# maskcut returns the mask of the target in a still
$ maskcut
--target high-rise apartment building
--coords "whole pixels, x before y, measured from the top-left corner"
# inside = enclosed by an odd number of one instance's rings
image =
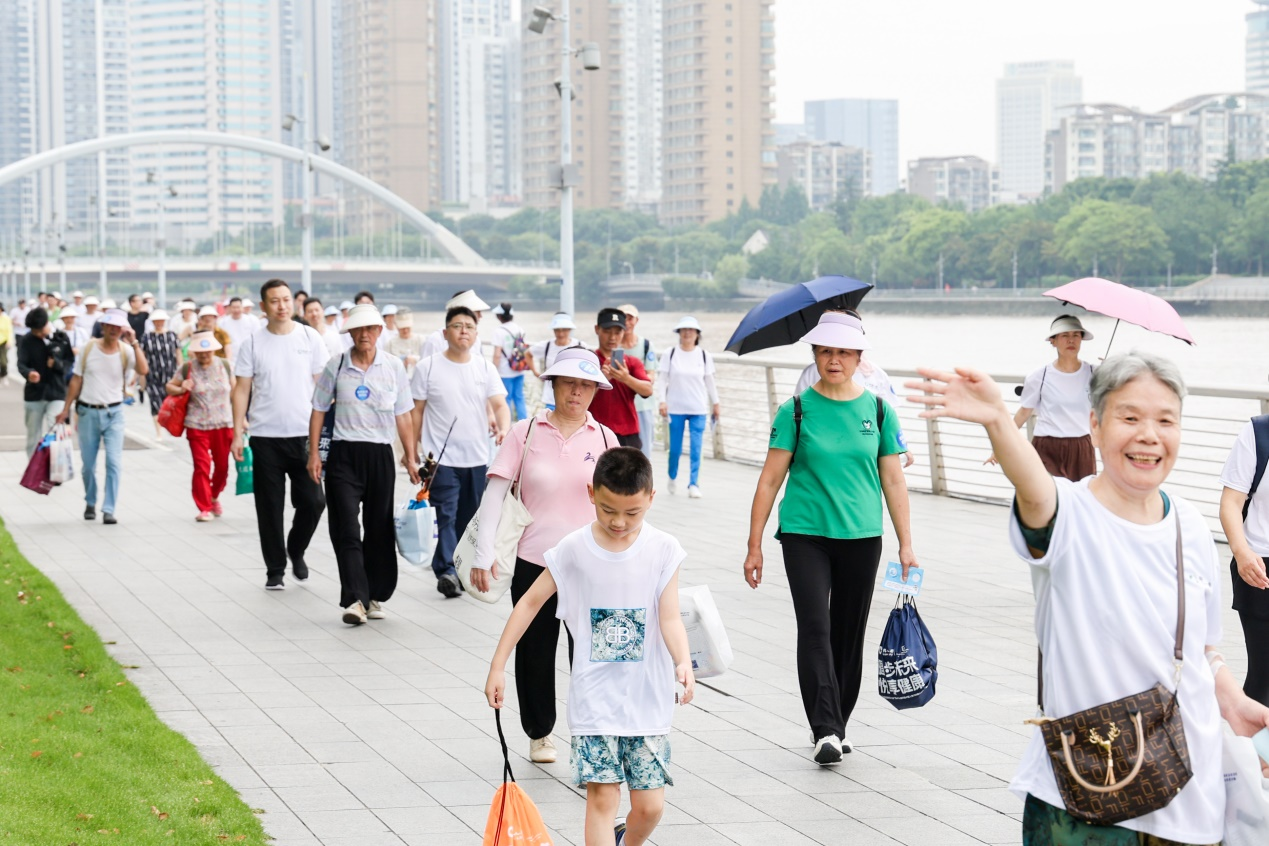
[[[869,151],[872,161],[871,195],[880,196],[896,192],[899,188],[899,132],[898,101],[882,99],[839,99],[808,101],[804,106],[804,126],[809,137],[815,140],[836,143]]]
[[[211,130],[281,141],[282,110],[279,5],[273,0],[238,0],[208,4],[202,0],[152,0],[146,3],[129,3],[130,123],[132,130]],[[222,231],[235,234],[255,225],[280,225],[283,221],[283,185],[281,160],[241,150],[174,145],[161,148],[138,148],[132,152],[132,228],[157,226],[161,203],[165,205],[169,239],[206,237]]]
[[[1247,91],[1263,94],[1269,94],[1269,0],[1254,0],[1258,8],[1246,15],[1247,29],[1245,59],[1246,77],[1245,86]]]
[[[777,146],[777,180],[782,189],[794,183],[805,191],[810,209],[822,210],[841,200],[870,195],[872,156],[866,149],[819,141],[803,140]]]
[[[933,203],[957,205],[972,213],[986,208],[992,203],[992,168],[988,162],[976,156],[959,156],[955,157],[923,158],[908,162],[907,193],[923,197]]]
[[[342,0],[339,35],[343,67],[342,126],[343,164],[384,185],[421,210],[434,209],[440,205],[441,189],[437,71],[437,12],[434,0]],[[390,226],[396,215],[359,191],[349,194],[346,208],[351,232],[381,231]]]
[[[0,91],[4,91],[4,108],[0,110],[0,167],[30,155],[34,150],[33,102],[35,95],[31,71],[33,45],[32,20],[33,0],[13,0],[0,4]],[[0,238],[6,243],[16,244],[24,240],[27,228],[33,223],[34,187],[32,178],[0,186]]]
[[[1023,202],[1040,197],[1045,187],[1045,154],[1047,133],[1058,126],[1061,119],[1075,105],[1082,101],[1082,79],[1075,74],[1073,61],[1054,60],[1006,64],[1003,78],[997,79],[997,161],[1000,173],[1000,195],[1003,202]]]
[[[490,204],[517,204],[520,195],[519,130],[518,39],[511,20],[511,0],[438,0],[439,35],[439,73],[442,180],[442,196],[446,202],[466,205],[481,212]]]
[[[578,180],[573,200],[578,208],[627,208],[655,212],[661,193],[663,72],[662,0],[627,0],[623,4],[604,0],[583,0],[570,8],[573,44],[595,42],[600,48],[601,70],[585,71],[578,60],[573,60],[572,157]],[[558,205],[561,192],[551,177],[561,158],[559,79],[561,71],[561,24],[552,21],[542,34],[523,31],[520,43],[523,95],[521,111],[523,194],[527,206],[544,207]],[[524,0],[521,19],[529,21],[536,0]]]
[[[765,185],[776,183],[776,149],[772,124],[775,57],[773,0],[664,0],[664,76],[663,171],[661,219],[668,226],[691,225],[718,219],[738,210],[745,200],[756,206]]]

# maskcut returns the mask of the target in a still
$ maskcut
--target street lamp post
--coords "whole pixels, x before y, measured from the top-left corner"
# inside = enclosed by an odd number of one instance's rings
[[[301,77],[302,94],[301,99],[301,116],[288,114],[283,118],[282,127],[285,131],[292,131],[297,123],[301,126],[302,132],[299,145],[303,152],[302,171],[302,206],[300,223],[302,234],[302,269],[301,288],[312,296],[312,268],[313,232],[312,209],[313,177],[310,157],[312,145],[316,145],[320,151],[325,152],[331,149],[331,142],[323,135],[312,135],[308,117],[310,113],[310,87],[308,74],[306,70]]]
[[[176,197],[178,193],[176,188],[170,184],[165,186],[158,184],[158,221],[155,242],[158,260],[158,276],[157,280],[159,309],[167,309],[166,274],[166,202],[168,198],[163,197],[165,189],[169,197]],[[157,179],[155,171],[148,170],[146,182],[152,184],[162,181]]]
[[[600,57],[598,45],[589,41],[578,48],[574,48],[571,41],[570,17],[566,2],[560,14],[539,6],[532,9],[533,20],[528,24],[528,30],[542,35],[549,21],[554,20],[561,24],[561,55],[562,63],[561,78],[558,84],[561,101],[561,152],[559,186],[562,191],[560,210],[560,251],[561,277],[560,310],[571,315],[574,311],[575,289],[574,276],[573,221],[573,202],[571,102],[573,96],[571,78],[571,60],[576,55],[582,55],[584,70],[600,70]]]

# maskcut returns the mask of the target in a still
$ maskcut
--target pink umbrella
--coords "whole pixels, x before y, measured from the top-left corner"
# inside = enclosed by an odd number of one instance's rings
[[[1043,295],[1116,319],[1116,325],[1111,337],[1112,342],[1120,320],[1124,320],[1147,329],[1180,339],[1191,345],[1196,344],[1175,309],[1169,302],[1153,294],[1102,278],[1089,277],[1074,281],[1048,291]]]

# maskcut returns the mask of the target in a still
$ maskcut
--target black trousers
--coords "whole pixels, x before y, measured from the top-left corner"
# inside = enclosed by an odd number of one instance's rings
[[[548,736],[552,731],[556,721],[555,673],[555,659],[560,623],[556,616],[558,595],[552,595],[539,611],[516,646],[515,657],[516,688],[522,727],[528,738],[537,739]],[[545,568],[523,559],[517,558],[510,590],[513,607],[525,595]],[[568,643],[568,655],[571,667],[574,645],[573,638],[565,626]]]
[[[1243,689],[1247,696],[1269,707],[1269,591],[1253,588],[1244,581],[1238,572],[1236,559],[1230,560],[1233,600],[1233,608],[1238,612],[1243,630],[1248,657],[1248,670]],[[1263,562],[1269,568],[1269,558],[1263,558]]]
[[[253,456],[253,474],[254,496],[262,554],[269,576],[285,574],[287,557],[303,558],[325,507],[325,500],[321,486],[312,481],[307,471],[308,441],[307,437],[273,438],[252,436],[250,440]],[[284,504],[288,476],[291,483],[291,501],[295,511],[291,529],[284,539]]]
[[[372,599],[383,603],[392,597],[397,583],[398,574],[393,507],[396,474],[391,445],[365,442],[332,441],[327,463],[325,480],[330,537],[337,561],[341,585],[340,606],[347,607],[359,600],[366,609]]]
[[[797,659],[800,688],[807,719],[817,739],[831,734],[841,738],[858,699],[861,683],[867,619],[882,547],[882,537],[843,540],[796,534],[782,534],[781,541],[798,630]]]
[[[617,435],[617,440],[621,446],[630,447],[637,449],[642,449],[642,440],[639,432],[629,435]]]

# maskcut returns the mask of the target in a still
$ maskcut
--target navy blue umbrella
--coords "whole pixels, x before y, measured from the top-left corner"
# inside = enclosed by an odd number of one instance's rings
[[[873,285],[843,276],[824,276],[814,280],[795,285],[770,297],[750,310],[742,320],[726,346],[727,350],[741,354],[794,343],[815,326],[823,312],[832,309],[855,309]]]

